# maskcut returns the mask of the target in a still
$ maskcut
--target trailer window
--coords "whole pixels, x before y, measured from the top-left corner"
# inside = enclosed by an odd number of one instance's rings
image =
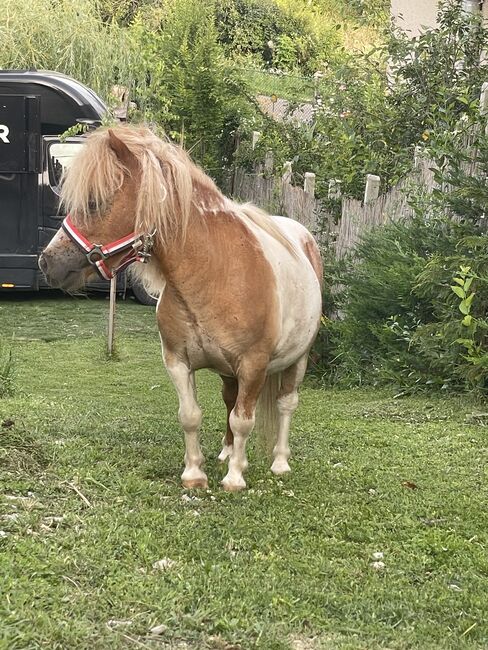
[[[55,188],[59,186],[63,172],[71,165],[73,159],[83,145],[82,143],[65,142],[63,143],[52,143],[49,149],[49,163],[50,183]]]

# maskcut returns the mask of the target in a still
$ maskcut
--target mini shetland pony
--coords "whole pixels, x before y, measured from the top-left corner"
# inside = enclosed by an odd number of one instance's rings
[[[227,408],[227,428],[219,460],[228,460],[228,471],[222,483],[226,491],[245,489],[246,443],[255,423],[256,406],[260,395],[269,429],[266,433],[274,436],[272,471],[278,475],[290,471],[288,437],[291,417],[298,404],[297,391],[305,372],[308,354],[320,324],[322,267],[319,251],[311,234],[295,220],[268,215],[249,204],[240,205],[223,196],[211,179],[193,164],[183,149],[159,138],[145,127],[128,126],[97,130],[91,134],[64,178],[61,198],[78,239],[61,229],[41,255],[40,266],[51,285],[70,291],[82,286],[102,257],[107,273],[119,267],[127,251],[101,244],[125,239],[130,232],[133,239],[153,234],[153,244],[149,264],[137,265],[142,278],[160,294],[156,312],[165,364],[179,397],[179,418],[185,434],[186,453],[182,481],[185,488],[208,487],[198,435],[203,413],[197,404],[194,372],[207,367],[221,374],[223,398]],[[95,249],[88,256],[86,242]]]

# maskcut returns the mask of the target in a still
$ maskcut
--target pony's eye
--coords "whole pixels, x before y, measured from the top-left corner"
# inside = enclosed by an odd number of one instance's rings
[[[94,212],[97,211],[98,207],[98,206],[96,202],[97,201],[91,200],[88,203],[88,208],[90,212]]]

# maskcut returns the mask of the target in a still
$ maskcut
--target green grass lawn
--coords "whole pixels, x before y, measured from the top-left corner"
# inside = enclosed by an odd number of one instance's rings
[[[0,400],[0,585],[0,649],[107,650],[127,648],[262,649],[487,648],[488,533],[486,455],[488,415],[484,406],[462,398],[423,397],[393,400],[393,393],[374,390],[338,391],[304,387],[292,432],[293,474],[281,480],[273,477],[258,445],[249,444],[248,492],[228,495],[218,487],[225,470],[216,460],[225,421],[218,376],[201,372],[197,384],[205,415],[202,436],[211,490],[190,494],[180,487],[183,451],[175,394],[163,370],[152,309],[129,302],[118,306],[116,361],[107,361],[104,349],[107,300],[78,300],[51,296],[0,299],[0,330],[3,341],[13,339],[14,393]],[[163,569],[152,567],[162,559]]]
[[[253,93],[257,95],[263,94],[268,96],[275,95],[281,99],[285,99],[291,102],[305,103],[313,101],[315,88],[313,79],[291,74],[278,75],[252,68],[241,68],[241,74],[246,81]]]

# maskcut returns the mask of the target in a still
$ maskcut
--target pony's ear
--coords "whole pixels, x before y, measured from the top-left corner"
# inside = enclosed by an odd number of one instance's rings
[[[121,139],[116,136],[112,129],[108,129],[108,143],[110,147],[115,153],[118,159],[129,169],[131,169],[137,166],[137,161],[134,155],[127,146]]]

